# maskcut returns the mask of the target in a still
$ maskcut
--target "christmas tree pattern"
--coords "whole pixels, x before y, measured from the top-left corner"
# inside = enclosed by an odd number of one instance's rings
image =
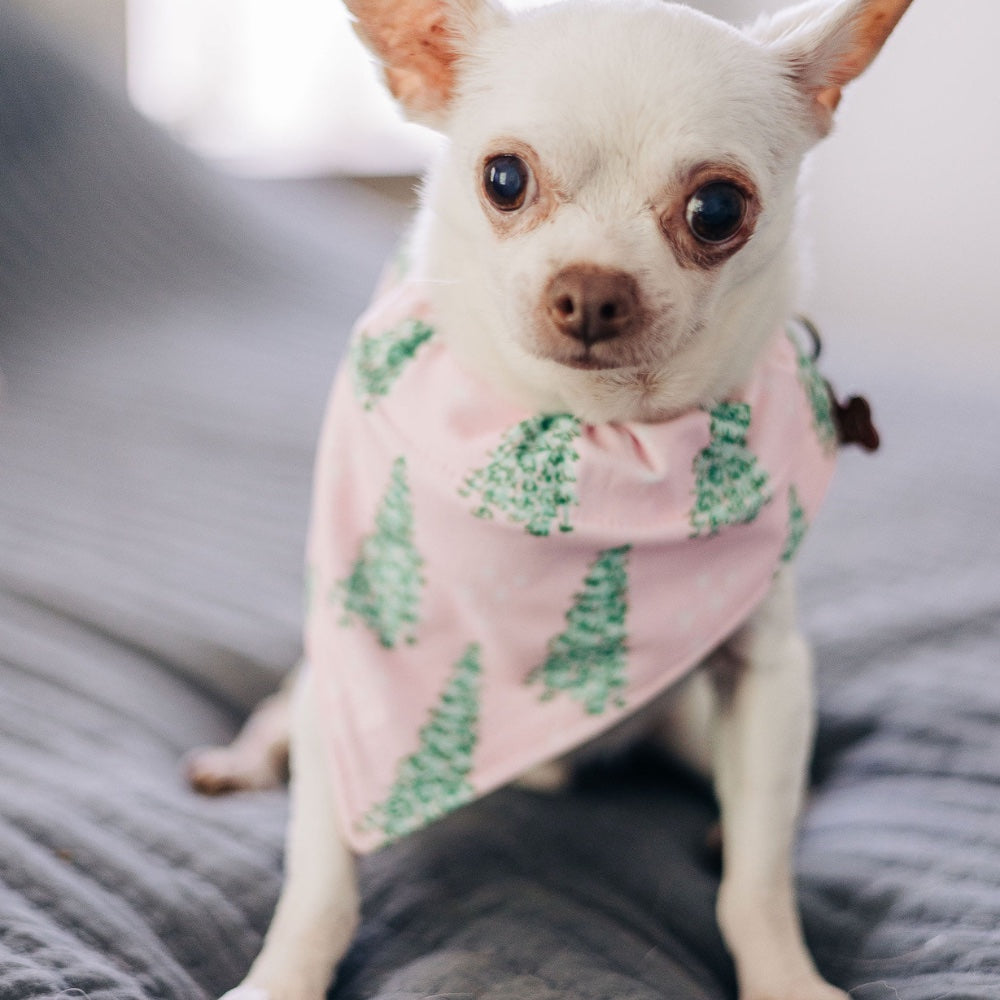
[[[724,526],[751,522],[771,499],[769,476],[746,445],[751,419],[751,407],[745,403],[721,403],[710,412],[711,443],[694,459],[695,501],[690,514],[694,537],[715,534]]]
[[[789,334],[796,351],[798,362],[798,375],[807,395],[812,410],[814,427],[824,450],[829,453],[837,450],[838,436],[828,384],[820,373],[813,359],[801,347],[793,335]]]
[[[574,595],[573,603],[565,617],[566,629],[550,641],[546,660],[529,674],[526,682],[544,684],[543,700],[549,700],[562,690],[581,702],[586,712],[593,715],[603,714],[610,704],[617,708],[625,707],[622,692],[626,685],[627,649],[626,617],[628,606],[627,562],[631,545],[601,551],[589,568],[581,591]]]
[[[413,537],[414,523],[410,491],[406,478],[406,460],[400,456],[394,463],[389,484],[375,516],[375,530],[362,541],[360,553],[347,579],[337,584],[333,596],[343,604],[345,614],[341,624],[349,625],[357,617],[374,632],[383,647],[394,648],[400,641],[415,642],[420,596],[424,582],[421,572],[423,561],[415,546]]]
[[[571,531],[570,510],[578,501],[573,487],[576,481],[574,463],[580,458],[573,444],[581,432],[581,421],[568,414],[534,416],[523,421],[507,432],[490,456],[490,463],[467,476],[461,495],[467,497],[475,493],[481,497],[481,505],[473,511],[479,518],[492,518],[497,511],[514,523],[523,525],[529,534],[546,537],[557,520],[560,531]]]
[[[396,779],[385,800],[371,809],[364,820],[364,829],[381,831],[388,840],[394,840],[424,826],[473,799],[476,793],[468,779],[477,740],[481,670],[479,645],[471,643],[455,665],[453,673],[428,721],[420,730],[418,750],[399,763]]]
[[[370,410],[380,397],[387,395],[396,380],[421,346],[433,336],[433,328],[419,320],[408,319],[378,336],[362,333],[355,342],[351,351],[351,362],[356,390],[366,409]]]
[[[793,560],[807,532],[808,524],[804,508],[801,503],[796,489],[793,484],[788,491],[789,511],[788,532],[786,538],[786,544],[781,556],[782,562],[788,563]]]

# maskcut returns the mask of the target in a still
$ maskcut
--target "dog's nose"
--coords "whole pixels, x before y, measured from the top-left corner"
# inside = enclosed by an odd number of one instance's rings
[[[555,275],[547,287],[544,300],[549,317],[559,331],[587,345],[616,338],[627,332],[638,313],[639,295],[637,283],[631,275],[623,271],[589,265],[577,264],[565,268]]]

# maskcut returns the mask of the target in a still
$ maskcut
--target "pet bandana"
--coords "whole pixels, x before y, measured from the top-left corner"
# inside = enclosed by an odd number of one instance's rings
[[[416,287],[403,284],[383,296],[362,319],[333,391],[318,452],[308,566],[307,657],[320,701],[346,840],[362,852],[411,832],[605,731],[679,679],[732,633],[765,597],[779,568],[793,557],[830,481],[836,444],[829,394],[812,363],[783,331],[776,335],[743,391],[710,411],[694,410],[664,423],[588,425],[565,413],[527,413],[511,406],[454,361]]]

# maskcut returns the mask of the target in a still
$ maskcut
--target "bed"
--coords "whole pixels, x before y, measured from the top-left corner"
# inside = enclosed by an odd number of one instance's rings
[[[276,685],[298,655],[303,546],[313,446],[329,381],[349,330],[402,226],[399,208],[356,183],[286,184],[225,180],[172,144],[0,5],[0,999],[176,1000],[214,996],[237,983],[258,949],[279,889],[286,794],[280,790],[204,799],[187,788],[178,762],[191,747],[228,739],[254,701]],[[858,1000],[993,1000],[1000,995],[1000,668],[1000,450],[993,379],[970,363],[945,384],[906,352],[869,346],[859,360],[828,329],[830,374],[845,388],[861,387],[873,401],[885,445],[877,457],[845,452],[829,504],[802,552],[802,615],[820,664],[820,724],[810,798],[796,860],[806,934],[822,972]],[[550,797],[508,788],[367,859],[362,866],[363,927],[330,994],[337,1000],[569,1000],[721,1000],[734,997],[734,976],[712,916],[719,869],[705,838],[716,813],[707,787],[642,750],[587,770],[569,793]]]

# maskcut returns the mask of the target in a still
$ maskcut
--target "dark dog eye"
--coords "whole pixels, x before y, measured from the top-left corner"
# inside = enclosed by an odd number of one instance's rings
[[[531,176],[529,168],[521,158],[514,155],[500,155],[487,161],[484,171],[484,190],[490,202],[498,209],[505,212],[515,211],[523,206],[526,198]]]
[[[726,242],[739,231],[745,217],[747,204],[744,193],[733,184],[723,181],[708,183],[698,190],[688,202],[686,216],[688,227],[697,239],[708,244],[720,244]]]

